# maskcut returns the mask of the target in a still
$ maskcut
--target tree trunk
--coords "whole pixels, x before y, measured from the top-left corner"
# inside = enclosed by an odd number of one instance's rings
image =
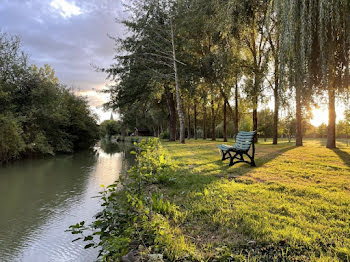
[[[223,122],[223,136],[224,142],[227,142],[227,110],[226,108],[227,104],[225,100],[224,102],[223,113],[224,117]]]
[[[180,126],[180,143],[185,143],[185,124],[184,117],[182,109],[181,100],[180,94],[178,77],[177,68],[176,56],[175,47],[174,32],[173,27],[172,20],[170,20],[171,30],[171,41],[172,45],[173,65],[174,70],[175,86],[176,94],[177,108]]]
[[[273,133],[273,144],[277,144],[278,142],[278,123],[279,105],[279,78],[278,73],[279,75],[278,68],[278,59],[275,59],[275,71],[274,75],[275,79],[274,94],[274,114]]]
[[[236,78],[235,91],[235,108],[234,125],[234,132],[235,134],[234,133],[235,137],[238,133],[239,116],[238,109],[238,83]]]
[[[197,130],[197,106],[195,102],[194,107],[194,138],[196,141],[198,137]]]
[[[258,127],[258,123],[257,112],[258,103],[257,94],[255,94],[253,98],[253,131],[257,131]],[[258,138],[256,134],[254,137],[254,143],[257,143],[258,142]]]
[[[328,96],[329,102],[328,106],[329,114],[328,126],[327,135],[327,146],[325,147],[332,149],[336,148],[336,121],[335,102],[335,88],[333,87],[333,83],[332,81],[328,89]]]
[[[301,102],[301,88],[300,86],[296,88],[296,146],[301,146],[303,145],[302,136],[302,121]]]
[[[203,138],[204,140],[207,139],[206,124],[206,107],[204,103],[203,108]]]
[[[212,140],[215,141],[216,139],[215,124],[215,119],[216,121],[215,114],[214,101],[212,98],[211,103],[211,108],[212,120],[211,118],[212,122]]]
[[[255,106],[253,109],[253,130],[256,131],[258,127],[257,111],[257,109]],[[254,143],[257,143],[258,142],[258,138],[256,134],[254,137]]]
[[[190,109],[190,105],[188,108],[188,134],[187,138],[190,139],[191,139],[191,122]]]
[[[165,92],[166,99],[169,112],[168,124],[169,130],[169,141],[175,141],[176,139],[176,111],[174,99],[173,95],[170,91],[169,86],[166,85],[164,88]]]

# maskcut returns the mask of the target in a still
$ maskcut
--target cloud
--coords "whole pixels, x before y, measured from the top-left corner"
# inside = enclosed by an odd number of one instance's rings
[[[73,16],[74,15],[78,15],[82,14],[82,12],[80,8],[73,3],[68,2],[65,0],[53,0],[52,2],[51,0],[50,6],[57,10],[61,16],[65,18],[69,18]]]
[[[3,0],[0,6],[0,30],[10,34],[20,36],[23,48],[30,56],[30,61],[40,66],[50,64],[55,70],[57,75],[61,81],[69,86],[73,85],[76,90],[81,91],[102,90],[108,82],[105,74],[96,72],[91,64],[101,67],[105,67],[111,64],[115,55],[114,42],[106,34],[118,37],[124,35],[126,29],[120,24],[116,23],[114,19],[121,19],[126,16],[122,4],[122,0],[25,0]],[[97,91],[94,96],[89,96],[90,104],[95,107],[99,107],[98,102],[102,103],[101,94]]]

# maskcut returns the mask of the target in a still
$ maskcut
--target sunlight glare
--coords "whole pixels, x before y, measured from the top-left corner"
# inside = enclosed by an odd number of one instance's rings
[[[328,110],[325,108],[314,108],[312,111],[313,117],[310,121],[313,126],[317,127],[321,125],[322,124],[328,124]]]

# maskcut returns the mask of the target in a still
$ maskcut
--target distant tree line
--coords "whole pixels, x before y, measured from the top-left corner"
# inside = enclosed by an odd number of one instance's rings
[[[120,135],[122,133],[121,126],[121,122],[113,119],[109,119],[111,120],[104,120],[100,125],[100,136],[103,140],[104,138],[108,140],[111,139],[112,136]]]
[[[122,22],[129,31],[127,37],[115,39],[117,52],[114,63],[108,68],[101,69],[116,83],[106,90],[111,96],[110,102],[105,106],[119,111],[124,129],[131,129],[137,126],[147,126],[157,135],[168,130],[170,140],[178,139],[183,143],[187,139],[201,137],[215,140],[218,135],[225,137],[233,136],[241,129],[249,129],[258,130],[261,136],[273,136],[273,144],[277,144],[279,135],[296,136],[296,145],[300,146],[311,116],[310,109],[322,98],[328,102],[329,114],[329,122],[327,128],[327,147],[334,148],[336,137],[336,124],[335,105],[336,101],[343,103],[348,96],[350,79],[350,2],[337,0],[303,1],[277,0],[195,0],[142,0],[131,2],[127,7],[129,11],[128,19]],[[268,99],[270,95],[274,102],[272,112],[258,110]],[[281,120],[282,109],[284,114]]]
[[[87,148],[94,144],[98,135],[98,127],[95,116],[91,112],[85,99],[76,95],[63,85],[59,81],[55,76],[54,71],[50,66],[46,65],[42,68],[28,64],[27,57],[21,50],[19,39],[1,32],[0,37],[0,163],[19,158],[42,155],[53,155],[58,152],[70,153],[76,150]]]

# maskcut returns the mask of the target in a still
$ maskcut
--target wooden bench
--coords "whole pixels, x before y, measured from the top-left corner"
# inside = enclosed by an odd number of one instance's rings
[[[221,151],[222,155],[222,161],[228,159],[230,159],[229,167],[237,163],[244,162],[249,164],[252,166],[256,166],[254,159],[255,152],[254,137],[256,135],[256,131],[247,132],[243,131],[240,131],[237,135],[235,144],[232,146],[230,146],[222,144],[218,145],[218,147]],[[252,152],[251,156],[248,152],[252,146]],[[246,155],[249,159],[249,161],[248,161],[244,159],[244,155]],[[234,160],[237,159],[236,161]]]

